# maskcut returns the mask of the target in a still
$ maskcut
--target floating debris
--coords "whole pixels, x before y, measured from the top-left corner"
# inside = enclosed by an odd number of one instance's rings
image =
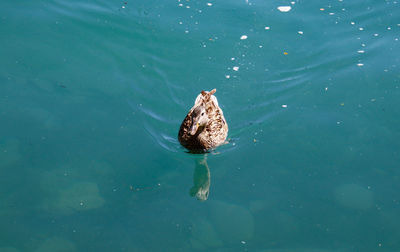
[[[270,28],[271,27],[267,26],[266,25],[265,30],[270,30]]]
[[[230,78],[230,75],[225,75],[225,78],[228,79]]]
[[[212,3],[207,3],[208,6],[212,6]]]
[[[356,65],[360,67],[363,66],[365,65],[362,63],[359,63]]]
[[[245,40],[249,37],[247,35],[243,35],[239,38],[242,40]]]
[[[320,11],[324,11],[325,9],[324,8],[320,8]]]
[[[288,55],[288,53],[287,52],[283,52],[284,55]]]
[[[280,6],[276,8],[278,9],[278,10],[282,12],[289,12],[291,10],[291,6]]]
[[[239,69],[239,67],[238,66],[234,66],[233,69],[234,71],[238,71]]]
[[[375,33],[374,35],[375,37],[379,36],[379,34]]]
[[[365,29],[361,27],[360,26],[359,30],[362,31]]]
[[[364,53],[366,51],[362,50],[359,50],[356,52],[360,53]]]
[[[282,108],[287,108],[287,106],[288,105],[284,104],[283,103]]]
[[[298,34],[303,35],[303,31],[298,31]]]

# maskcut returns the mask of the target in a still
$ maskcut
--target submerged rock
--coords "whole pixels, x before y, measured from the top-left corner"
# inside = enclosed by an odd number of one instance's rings
[[[373,196],[372,192],[365,188],[359,185],[355,184],[345,184],[340,186],[335,189],[335,198],[338,204],[350,208],[354,209],[363,210],[370,208],[373,204]]]
[[[6,141],[0,141],[0,168],[16,164],[21,158],[22,155],[20,154],[19,149],[19,141],[16,139],[10,139]]]
[[[60,187],[55,189],[54,195],[46,200],[43,206],[49,211],[62,214],[71,214],[76,211],[84,211],[93,209],[98,208],[103,206],[105,201],[99,194],[99,192],[97,184],[92,182],[80,182],[64,188]]]
[[[76,184],[75,184],[65,190],[60,191],[60,196],[57,202],[56,206],[62,209],[73,209],[79,211],[88,210],[101,207],[104,203],[104,199],[100,196],[97,184],[90,182],[81,182]]]
[[[13,247],[0,247],[0,252],[19,252],[19,250]]]
[[[222,246],[223,244],[216,232],[214,228],[210,222],[204,219],[200,219],[193,223],[192,230],[192,237],[190,240],[193,249],[200,250],[204,250],[208,248],[213,248]]]
[[[43,243],[39,248],[34,251],[37,252],[56,252],[54,251],[61,252],[72,252],[77,251],[75,245],[70,241],[62,238],[55,237],[48,239],[43,242]]]
[[[250,211],[245,208],[241,206],[236,205],[222,202],[212,202],[210,210],[211,211],[210,216],[211,222],[214,226],[217,233],[220,237],[223,242],[231,244],[239,244],[243,241],[247,241],[253,237],[254,231],[254,219]]]
[[[94,209],[103,206],[105,201],[101,196],[99,192],[98,184],[89,180],[96,178],[107,177],[110,171],[110,166],[106,163],[95,161],[81,163],[79,164],[71,164],[61,165],[59,168],[43,172],[40,183],[44,199],[41,205],[41,208],[54,213],[63,214],[71,214],[77,211],[84,211]],[[85,167],[86,174],[82,172],[82,167]]]

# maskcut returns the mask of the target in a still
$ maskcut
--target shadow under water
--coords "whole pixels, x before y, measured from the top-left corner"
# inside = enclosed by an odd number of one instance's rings
[[[201,155],[196,155],[194,159],[195,164],[195,168],[193,178],[193,186],[190,190],[190,196],[195,197],[199,200],[204,201],[208,199],[210,187],[210,170],[207,163],[207,154],[199,154]]]

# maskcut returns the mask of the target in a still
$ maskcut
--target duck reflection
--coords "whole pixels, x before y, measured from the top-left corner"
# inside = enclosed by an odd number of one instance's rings
[[[206,154],[202,154],[196,157],[195,158],[195,168],[193,178],[193,186],[190,190],[190,194],[192,197],[196,197],[198,200],[203,201],[207,200],[209,195],[210,185],[210,171],[207,162],[207,158]]]

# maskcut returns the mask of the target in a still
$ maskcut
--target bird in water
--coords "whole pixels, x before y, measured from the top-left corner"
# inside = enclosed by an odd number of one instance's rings
[[[194,105],[190,110],[181,124],[178,136],[178,139],[182,146],[183,146],[191,152],[198,153],[205,152],[218,146],[226,142],[225,141],[228,133],[228,126],[224,117],[223,112],[218,103],[217,98],[213,95],[216,91],[216,89],[209,91],[202,91],[197,97]]]

